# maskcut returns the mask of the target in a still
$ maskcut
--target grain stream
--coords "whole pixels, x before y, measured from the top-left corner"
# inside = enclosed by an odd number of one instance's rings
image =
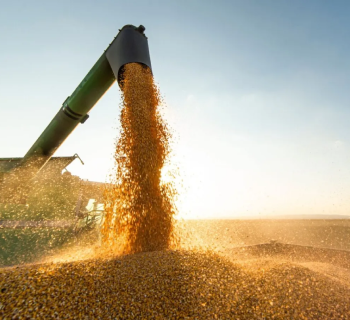
[[[169,143],[171,135],[159,111],[161,99],[158,89],[155,84],[150,69],[138,63],[131,63],[124,66],[124,75],[122,83],[122,101],[120,121],[121,126],[119,138],[116,144],[114,173],[112,175],[112,182],[105,191],[105,218],[102,230],[102,237],[104,245],[108,248],[112,247],[123,253],[133,253],[145,251],[168,249],[175,240],[174,231],[174,217],[176,210],[174,199],[176,195],[176,191],[172,183],[161,183],[162,170],[170,151]]]

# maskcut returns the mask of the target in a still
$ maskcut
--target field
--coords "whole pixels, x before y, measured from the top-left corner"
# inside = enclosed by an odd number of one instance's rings
[[[211,248],[227,255],[234,249],[242,247],[275,242],[317,248],[324,248],[350,251],[350,220],[301,220],[190,220],[184,222],[185,231],[190,233],[190,243],[185,242],[184,246],[201,246],[205,248]],[[72,228],[50,228],[0,228],[0,267],[14,265],[20,263],[31,263],[48,255],[52,255],[63,247],[73,247],[76,243]]]
[[[350,219],[343,220],[339,219],[335,220],[315,220],[311,219],[279,220],[274,220],[190,220],[185,222],[188,229],[192,230],[198,241],[223,249],[266,243],[273,241],[289,244],[344,250],[350,250]]]
[[[29,263],[37,261],[43,257],[51,254],[64,245],[66,245],[72,242],[74,238],[72,230],[52,228],[28,228],[26,229],[0,229],[0,266],[8,266],[23,263]]]

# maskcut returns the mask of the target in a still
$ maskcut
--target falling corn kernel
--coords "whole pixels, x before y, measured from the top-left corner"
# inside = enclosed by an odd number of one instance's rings
[[[102,230],[102,236],[103,242],[107,247],[116,246],[124,253],[131,253],[167,249],[175,239],[173,222],[176,209],[174,202],[176,191],[172,183],[161,183],[161,173],[166,159],[170,152],[169,142],[171,134],[159,111],[159,107],[161,100],[158,89],[153,81],[153,77],[149,68],[137,63],[131,63],[124,67],[124,78],[122,82],[122,106],[120,120],[121,124],[120,137],[116,144],[115,157],[114,155],[116,165],[112,182],[105,191],[105,218]]]

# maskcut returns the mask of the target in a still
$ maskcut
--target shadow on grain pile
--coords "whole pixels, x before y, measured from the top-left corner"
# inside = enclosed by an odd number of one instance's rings
[[[0,272],[1,301],[0,310],[0,318],[38,317],[70,318],[133,319],[147,318],[170,319],[292,319],[348,319],[350,314],[350,289],[344,285],[308,268],[288,262],[275,260],[267,263],[251,263],[248,268],[241,260],[231,261],[227,258],[209,251],[162,251],[141,253],[108,259],[98,259],[66,263],[34,265],[23,267],[4,269]]]

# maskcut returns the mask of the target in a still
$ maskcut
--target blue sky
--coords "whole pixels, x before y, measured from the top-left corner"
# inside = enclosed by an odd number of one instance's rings
[[[148,38],[154,75],[167,102],[165,117],[177,133],[174,149],[174,162],[179,163],[186,190],[182,195],[181,210],[194,217],[230,217],[246,215],[321,214],[350,214],[350,115],[349,100],[350,3],[346,1],[242,1],[38,1],[0,1],[0,120],[0,157],[23,156],[54,116],[65,99],[71,94],[124,24],[145,25]],[[110,161],[118,126],[120,93],[116,84],[92,110],[88,121],[77,128],[55,155],[71,155],[77,152],[87,164],[83,167],[77,163],[71,166],[72,172],[90,180],[104,181],[111,166]]]

